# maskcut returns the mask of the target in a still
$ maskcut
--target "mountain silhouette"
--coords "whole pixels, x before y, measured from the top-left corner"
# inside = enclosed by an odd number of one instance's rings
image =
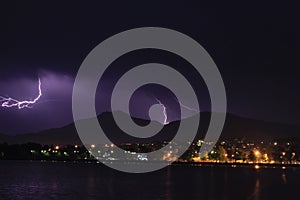
[[[228,140],[237,138],[252,141],[271,141],[275,139],[294,138],[300,138],[300,127],[284,124],[251,119],[231,114],[227,114],[224,128],[221,134],[220,140]],[[80,144],[82,143],[76,131],[74,123],[73,123],[66,126],[59,128],[45,130],[37,133],[30,133],[12,136],[4,134],[0,134],[0,143],[17,144],[31,142],[43,144],[54,144],[58,145],[75,144]],[[107,137],[114,143],[133,143],[156,142],[169,141],[173,139],[180,124],[180,121],[171,122],[163,127],[161,131],[154,136],[149,138],[139,138],[133,137],[125,133],[116,125],[111,112],[105,112],[98,116],[98,120]],[[209,124],[211,113],[207,112],[203,112],[200,116],[200,122],[197,134],[195,140],[203,139],[206,133]],[[150,122],[147,120],[136,118],[132,119],[139,125],[145,126]],[[131,117],[124,113],[120,113],[126,117]],[[191,120],[191,118],[183,119],[184,120]]]

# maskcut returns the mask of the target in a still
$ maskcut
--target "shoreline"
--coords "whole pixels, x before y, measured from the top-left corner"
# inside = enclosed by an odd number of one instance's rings
[[[288,168],[293,167],[297,168],[300,167],[300,164],[288,164],[274,163],[270,164],[266,163],[229,163],[203,162],[174,162],[172,163],[168,162],[170,167],[171,166],[184,166],[205,167],[232,167],[230,168],[242,167],[249,168],[249,167],[258,169],[261,168],[280,168],[284,169]],[[99,164],[103,163],[97,160],[40,160],[18,159],[1,159],[0,162],[11,161],[20,161],[20,162],[24,161],[40,163],[81,163],[95,164]],[[124,162],[116,161],[103,161],[105,162],[109,162],[113,164],[160,164],[165,162],[153,161],[155,162],[139,161],[128,161]]]

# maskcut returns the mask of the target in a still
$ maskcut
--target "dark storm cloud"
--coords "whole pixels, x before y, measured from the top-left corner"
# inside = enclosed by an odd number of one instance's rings
[[[1,127],[0,132],[21,132],[25,130],[38,129],[60,126],[71,122],[71,89],[73,80],[80,65],[84,58],[95,46],[108,37],[119,32],[132,28],[147,26],[159,26],[178,30],[190,36],[199,42],[209,53],[216,63],[223,77],[227,91],[229,112],[251,117],[298,124],[300,111],[298,86],[300,82],[297,71],[299,65],[298,54],[300,50],[300,36],[298,6],[282,3],[278,6],[273,2],[262,1],[257,5],[218,4],[213,6],[201,4],[192,4],[181,5],[175,2],[161,2],[157,4],[151,3],[143,6],[138,4],[112,4],[102,3],[92,4],[84,2],[79,2],[52,4],[27,2],[8,3],[1,6],[0,19],[1,24],[0,35],[0,95],[11,95],[21,98],[29,97],[35,94],[37,77],[41,76],[44,81],[47,99],[58,99],[63,101],[57,105],[55,101],[50,101],[36,105],[33,109],[14,112],[4,109],[0,110]],[[178,63],[176,59],[165,59],[157,54],[143,54],[139,59],[132,57],[124,60],[124,65],[117,63],[115,69],[110,71],[105,79],[107,86],[104,90],[104,99],[98,98],[97,110],[101,112],[109,109],[109,92],[112,87],[116,77],[120,76],[125,65],[138,64],[155,59],[166,64],[172,65]],[[200,91],[198,96],[201,100],[202,108],[209,108],[207,97],[203,92],[204,86],[194,86]],[[39,118],[36,128],[32,128],[33,120],[27,115]],[[189,70],[182,70],[192,81],[196,79]],[[19,124],[19,129],[15,125],[11,130],[7,124]],[[146,93],[136,95],[148,99]],[[66,111],[56,115],[59,109]],[[168,102],[162,95],[162,100]],[[136,112],[144,109],[140,107]]]

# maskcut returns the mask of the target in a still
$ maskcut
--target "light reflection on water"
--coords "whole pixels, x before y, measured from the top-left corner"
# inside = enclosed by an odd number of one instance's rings
[[[283,172],[282,175],[282,180],[285,185],[287,182],[287,180],[285,172]]]
[[[167,200],[211,199],[266,199],[291,198],[295,195],[298,195],[298,180],[300,177],[300,169],[296,168],[288,168],[284,170],[280,168],[272,169],[265,168],[258,171],[252,168],[210,167],[201,167],[185,165],[178,165],[170,166],[157,172],[145,174],[128,174],[115,171],[106,167],[101,164],[85,163],[63,163],[19,161],[0,161],[0,199],[90,199],[103,199],[107,200],[114,199],[133,199],[158,200],[163,199]]]

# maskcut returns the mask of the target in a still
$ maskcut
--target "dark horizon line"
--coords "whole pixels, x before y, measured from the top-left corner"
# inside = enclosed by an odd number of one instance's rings
[[[228,116],[229,115],[235,117],[242,118],[248,120],[266,123],[271,124],[284,125],[296,128],[300,128],[300,125],[292,123],[289,123],[277,121],[271,121],[264,119],[253,118],[248,116],[246,116],[232,112],[226,112],[226,120]],[[21,135],[34,134],[38,134],[45,131],[59,129],[69,126],[74,124],[74,121],[73,121],[69,123],[58,127],[47,128],[32,132],[14,133],[10,134],[0,131],[0,135],[13,136]],[[163,125],[163,126],[167,126],[171,124],[180,122],[181,120],[185,120],[194,117],[200,113],[200,123],[201,121],[201,114],[208,114],[213,113],[210,111],[200,111],[200,112],[192,116],[187,117],[180,120],[173,120],[166,124],[165,125],[155,120],[154,121]],[[114,112],[120,112],[126,115],[130,116],[130,115],[122,111],[104,111],[99,114],[97,114],[97,118],[104,114],[110,114]],[[145,119],[141,117],[131,116],[134,119],[139,120],[150,121],[150,119]],[[88,120],[88,118],[84,119],[81,120]],[[218,112],[213,112],[216,113],[220,113]]]

